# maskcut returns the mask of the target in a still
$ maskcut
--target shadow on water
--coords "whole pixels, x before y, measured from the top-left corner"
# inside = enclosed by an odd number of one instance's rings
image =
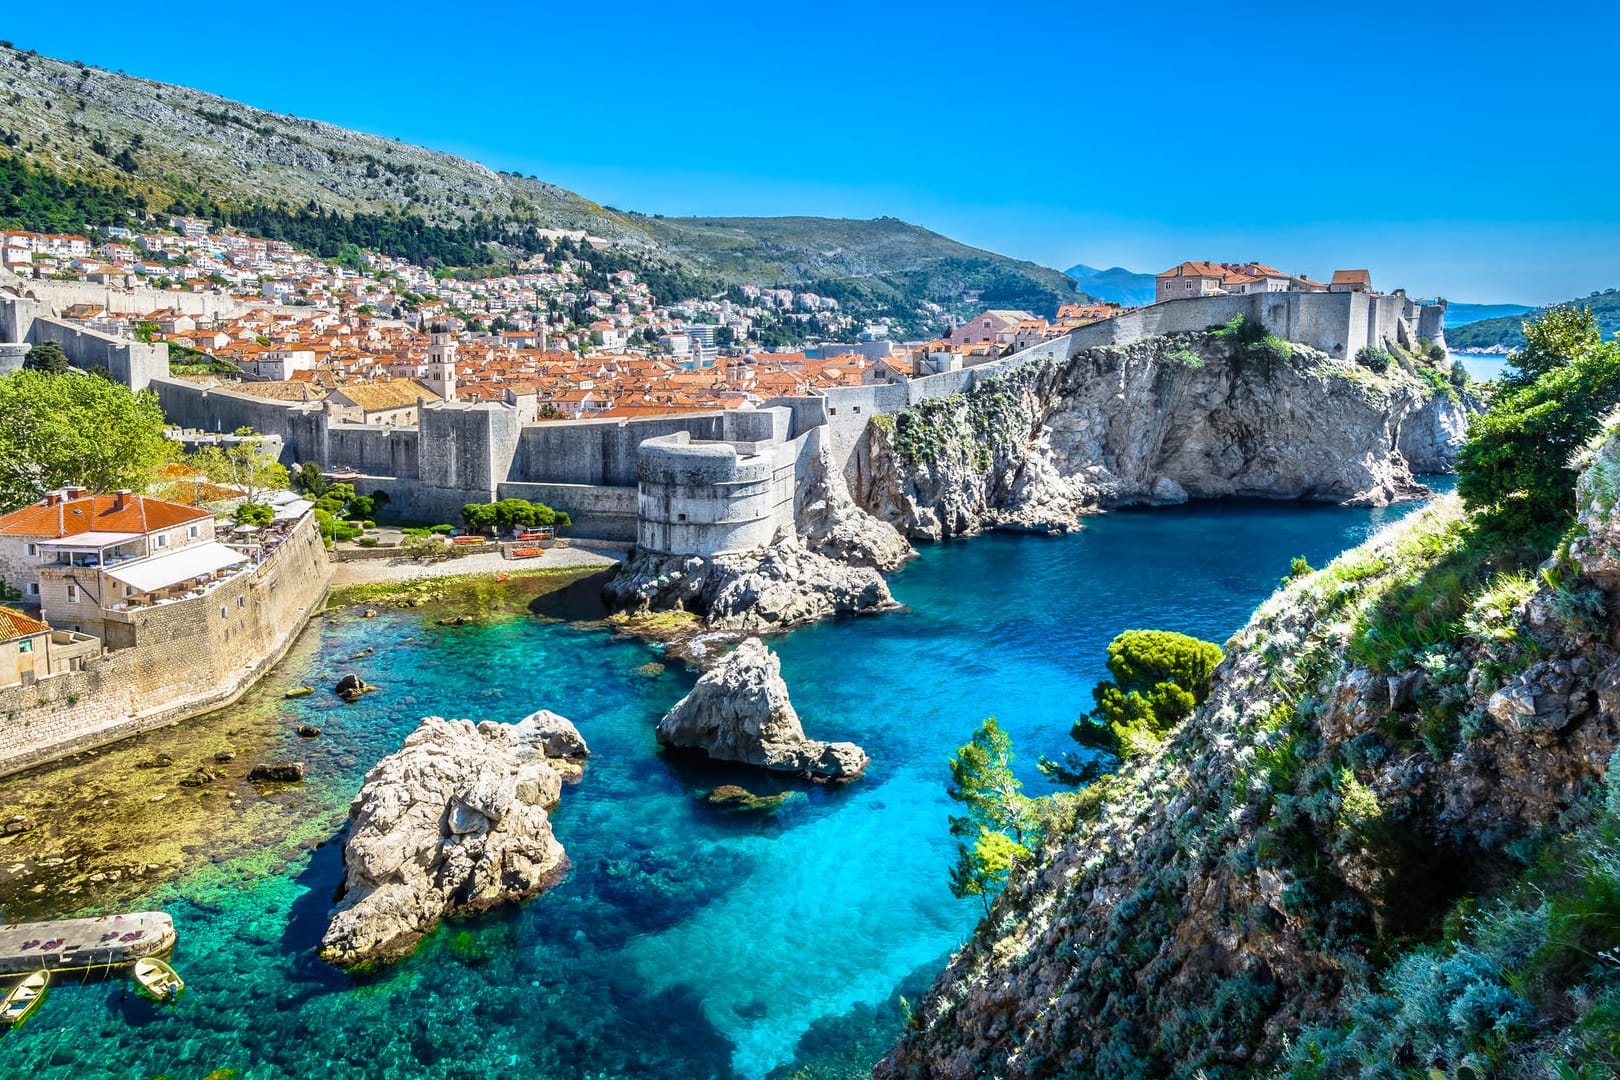
[[[573,623],[601,621],[610,614],[602,596],[602,589],[614,575],[615,570],[608,570],[577,579],[564,586],[535,597],[528,605],[529,612],[539,617]]]

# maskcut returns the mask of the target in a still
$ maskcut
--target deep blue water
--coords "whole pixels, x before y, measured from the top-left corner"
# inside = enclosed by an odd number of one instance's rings
[[[695,797],[723,780],[771,793],[789,786],[664,758],[653,743],[655,721],[695,680],[677,665],[650,676],[651,649],[557,621],[528,618],[469,629],[442,629],[411,610],[317,624],[319,647],[308,669],[283,672],[291,684],[350,667],[385,689],[348,708],[321,694],[286,706],[325,729],[321,740],[287,746],[310,762],[310,801],[335,835],[362,774],[428,714],[513,720],[544,706],[574,718],[594,751],[582,783],[567,789],[554,825],[575,866],[568,880],[533,904],[441,929],[411,958],[378,975],[349,978],[313,956],[340,873],[338,843],[308,853],[265,836],[263,851],[210,865],[150,898],[175,914],[182,935],[174,959],[190,986],[178,1004],[164,1011],[124,998],[120,982],[56,988],[36,1018],[0,1042],[0,1076],[198,1078],[222,1066],[252,1077],[760,1077],[795,1060],[802,1035],[820,1023],[807,1048],[882,1046],[899,1030],[892,998],[903,979],[925,979],[972,928],[978,907],[947,892],[946,759],[985,716],[995,715],[1014,735],[1031,792],[1047,790],[1032,767],[1039,754],[1060,754],[1117,631],[1156,626],[1224,641],[1273,588],[1295,554],[1319,564],[1402,512],[1237,502],[1108,514],[1067,538],[998,535],[928,548],[891,582],[907,611],[822,624],[774,641],[795,703],[812,736],[859,741],[874,759],[867,776],[846,788],[789,785],[800,794],[775,818],[716,812]],[[369,645],[375,656],[341,662]]]

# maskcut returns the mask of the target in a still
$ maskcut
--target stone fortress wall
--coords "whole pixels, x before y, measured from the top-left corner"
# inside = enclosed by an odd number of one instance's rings
[[[307,514],[262,564],[195,598],[118,614],[129,620],[140,644],[85,659],[82,670],[66,672],[33,683],[0,690],[0,775],[99,746],[233,702],[284,654],[311,613],[323,603],[332,571],[311,515]]]
[[[100,366],[107,368],[113,379],[137,389],[146,388],[152,379],[168,373],[169,351],[167,344],[136,342],[80,327],[56,318],[53,309],[43,302],[0,292],[0,342],[34,345],[49,341],[56,341],[74,363],[85,368]]]
[[[987,364],[884,384],[838,387],[813,396],[771,399],[758,408],[644,418],[538,422],[532,397],[509,403],[449,401],[422,405],[416,427],[367,426],[333,421],[324,405],[275,402],[144,372],[158,361],[133,354],[113,370],[150,383],[171,422],[184,428],[223,434],[244,426],[282,439],[285,463],[316,461],[328,468],[352,470],[357,491],[388,493],[391,513],[412,519],[457,522],[463,504],[515,497],[541,501],[571,513],[576,536],[640,543],[668,554],[713,554],[766,531],[749,475],[788,458],[802,465],[809,432],[847,475],[858,443],[873,414],[893,414],[922,401],[964,392],[1015,365],[1043,358],[1062,363],[1084,348],[1128,343],[1141,337],[1207,329],[1240,314],[1263,322],[1271,332],[1347,361],[1365,344],[1414,346],[1420,336],[1443,343],[1444,303],[1418,304],[1404,294],[1343,293],[1274,293],[1178,299],[1131,311]],[[65,347],[76,361],[114,344],[128,350],[135,343],[97,342],[94,335]],[[34,302],[0,296],[0,340],[18,331],[5,323],[8,309]],[[708,503],[698,491],[713,488]]]

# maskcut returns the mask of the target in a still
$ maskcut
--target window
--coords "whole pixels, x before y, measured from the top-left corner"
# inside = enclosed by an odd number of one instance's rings
[[[155,539],[155,546],[158,548],[163,548],[168,546],[169,537],[165,534],[158,534]]]
[[[197,525],[193,525],[188,528],[188,538],[198,538],[200,535],[201,527]]]
[[[241,608],[245,606],[245,595],[239,595],[237,598],[237,607]]]
[[[31,557],[39,555],[38,543],[28,543],[26,546],[26,554]]]
[[[80,600],[80,591],[79,586],[72,584],[66,585],[66,598],[69,603],[78,603]]]
[[[228,617],[228,608],[222,605],[220,609],[220,617],[223,619]]]
[[[36,597],[40,595],[40,588],[38,582],[30,582],[27,586],[27,595]]]
[[[33,639],[26,638],[19,641],[18,646],[19,653],[26,654],[33,652]]]

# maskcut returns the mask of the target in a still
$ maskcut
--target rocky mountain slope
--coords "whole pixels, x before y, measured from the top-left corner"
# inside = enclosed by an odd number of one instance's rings
[[[909,316],[921,302],[959,306],[963,289],[979,289],[998,306],[1034,306],[1051,315],[1058,303],[1081,298],[1072,281],[1056,270],[982,251],[893,218],[864,221],[815,218],[665,218],[612,209],[540,179],[490,170],[477,162],[313,120],[275,114],[205,93],[0,47],[0,149],[60,175],[134,190],[155,213],[166,210],[173,198],[208,198],[228,205],[307,206],[344,213],[407,214],[441,227],[491,218],[510,225],[577,230],[659,256],[722,283],[819,284],[829,293],[844,281],[853,298],[895,305]],[[0,198],[0,222],[9,217]]]
[[[967,394],[932,400],[871,424],[852,464],[852,489],[859,504],[916,540],[969,535],[990,527],[1056,531],[1075,528],[1082,514],[1111,506],[1236,495],[1320,499],[1378,505],[1424,492],[1413,473],[1448,471],[1466,428],[1468,399],[1430,368],[1394,364],[1382,375],[1304,347],[1274,342],[1245,345],[1229,335],[1202,333],[1146,339],[1127,346],[1087,349],[1065,362],[1033,361],[986,381]]]
[[[1491,534],[1448,497],[1278,592],[1230,642],[1207,702],[1165,739],[1090,788],[1047,801],[1045,843],[915,1010],[913,1027],[876,1070],[877,1078],[1246,1076],[1355,1077],[1600,1077],[1620,1068],[1620,854],[1620,652],[1614,591],[1620,584],[1620,441],[1613,429],[1580,476],[1580,522],[1543,566],[1511,536]]]

